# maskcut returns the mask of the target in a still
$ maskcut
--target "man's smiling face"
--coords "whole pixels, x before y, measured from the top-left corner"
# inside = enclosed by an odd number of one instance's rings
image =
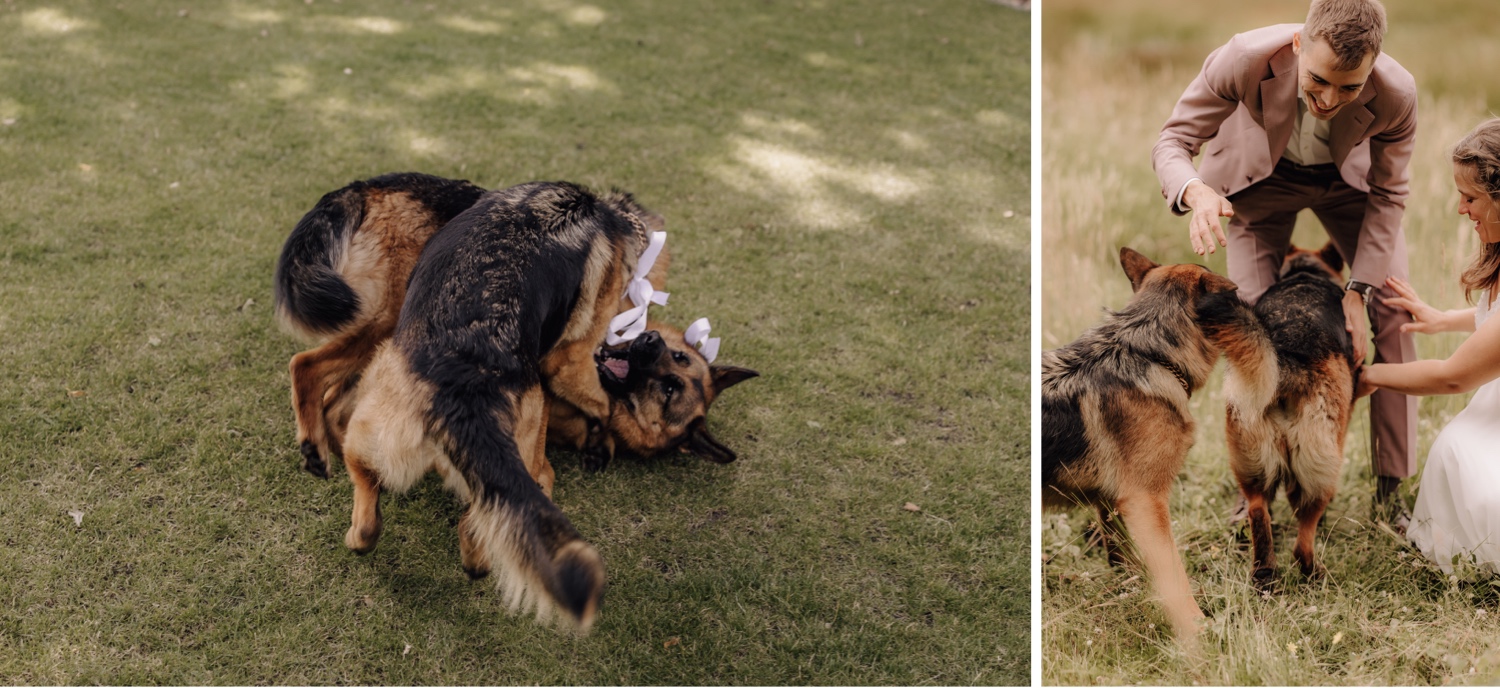
[[[1367,54],[1354,70],[1338,70],[1340,61],[1331,48],[1326,42],[1314,39],[1304,39],[1300,31],[1293,35],[1293,49],[1298,58],[1298,70],[1299,88],[1309,110],[1314,117],[1321,120],[1330,120],[1346,105],[1358,98],[1372,71],[1375,61],[1375,54]]]

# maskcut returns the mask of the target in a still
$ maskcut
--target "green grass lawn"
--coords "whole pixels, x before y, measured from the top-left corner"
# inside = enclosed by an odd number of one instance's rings
[[[1289,556],[1296,523],[1283,499],[1272,509],[1283,576],[1281,593],[1263,598],[1250,587],[1250,554],[1229,530],[1228,513],[1237,491],[1226,460],[1222,368],[1192,402],[1199,435],[1172,496],[1173,526],[1200,604],[1212,617],[1203,635],[1204,655],[1194,661],[1177,652],[1139,565],[1112,571],[1099,548],[1086,548],[1082,535],[1089,513],[1082,509],[1043,517],[1042,673],[1047,684],[1432,684],[1500,681],[1500,598],[1493,581],[1468,574],[1449,579],[1370,521],[1371,478],[1366,401],[1358,403],[1347,439],[1344,476],[1316,545],[1330,573],[1323,582],[1305,583]],[[1044,350],[1062,346],[1099,320],[1099,308],[1123,306],[1131,291],[1117,260],[1118,246],[1131,245],[1159,262],[1196,262],[1225,273],[1224,252],[1202,259],[1191,253],[1186,220],[1169,214],[1151,168],[1150,151],[1170,110],[1208,53],[1237,31],[1306,17],[1306,0],[1245,3],[1047,0],[1043,19],[1042,344]],[[1390,27],[1385,49],[1413,73],[1421,90],[1418,139],[1405,224],[1414,285],[1430,303],[1446,309],[1464,306],[1457,276],[1477,246],[1471,224],[1457,216],[1448,154],[1459,136],[1500,108],[1500,73],[1488,67],[1500,54],[1492,29],[1493,7],[1482,0],[1439,0],[1421,3],[1387,0]],[[1421,401],[1419,460],[1442,426],[1465,405],[1463,397],[1432,397]],[[1462,336],[1417,337],[1420,355],[1446,357]],[[1302,218],[1293,242],[1313,248],[1327,238],[1310,214]],[[1418,483],[1406,481],[1407,500]]]
[[[1029,681],[1029,14],[983,0],[909,3],[768,0],[744,3],[530,1],[512,3],[288,1],[83,3],[4,0],[0,12],[0,476],[0,681],[7,683],[787,684],[1016,683]],[[465,178],[490,188],[543,178],[625,188],[668,219],[672,304],[655,315],[681,325],[707,315],[724,344],[719,359],[763,373],[723,397],[710,424],[741,459],[724,467],[685,457],[617,462],[604,474],[582,474],[576,454],[556,453],[557,501],[606,561],[610,584],[595,632],[581,639],[506,613],[490,583],[469,583],[457,564],[457,503],[432,477],[405,496],[386,496],[386,532],[376,552],[360,559],[343,548],[351,491],[341,469],[326,483],[299,471],[285,364],[302,346],[273,327],[270,307],[273,264],[290,227],[325,192],[378,173],[408,170]]]

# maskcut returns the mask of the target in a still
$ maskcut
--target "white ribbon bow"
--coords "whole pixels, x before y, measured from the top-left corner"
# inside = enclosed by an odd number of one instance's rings
[[[689,345],[696,347],[710,364],[715,360],[719,348],[720,338],[707,338],[711,328],[708,318],[701,318],[691,324],[684,333],[684,338]]]
[[[633,278],[627,285],[626,294],[636,306],[617,315],[611,319],[606,339],[607,345],[615,345],[633,340],[646,330],[647,318],[647,311],[649,304],[667,305],[669,293],[655,291],[647,277],[662,249],[666,238],[666,232],[658,231],[651,234],[649,245],[640,257]]]

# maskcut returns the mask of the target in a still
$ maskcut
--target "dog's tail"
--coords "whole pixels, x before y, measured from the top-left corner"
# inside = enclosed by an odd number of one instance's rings
[[[359,315],[360,298],[336,269],[354,231],[364,219],[364,182],[356,182],[322,197],[314,207],[300,219],[286,241],[276,267],[274,278],[274,300],[276,317],[287,329],[313,336],[335,332]]]
[[[1280,369],[1275,348],[1266,329],[1250,306],[1241,301],[1235,291],[1204,296],[1197,305],[1197,319],[1207,338],[1221,350],[1229,364],[1225,384],[1225,394],[1231,406],[1256,411],[1264,410],[1275,398],[1279,382]]]
[[[595,548],[586,543],[558,506],[545,496],[525,468],[513,438],[496,423],[494,414],[457,412],[451,411],[446,416],[450,457],[463,476],[471,494],[471,506],[460,524],[475,551],[464,553],[465,566],[473,576],[477,573],[470,563],[482,564],[478,572],[495,571],[498,585],[508,606],[515,611],[534,611],[540,621],[556,617],[585,633],[589,630],[600,606],[605,582],[603,562]]]

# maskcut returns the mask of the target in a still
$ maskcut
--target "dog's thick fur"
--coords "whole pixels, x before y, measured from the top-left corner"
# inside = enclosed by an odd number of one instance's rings
[[[1273,583],[1277,572],[1268,506],[1282,486],[1300,524],[1293,553],[1304,575],[1315,578],[1324,570],[1314,557],[1314,540],[1318,522],[1335,493],[1344,458],[1343,448],[1358,369],[1341,302],[1344,292],[1338,280],[1344,261],[1331,243],[1318,252],[1293,248],[1285,258],[1279,280],[1257,302],[1253,311],[1264,330],[1243,332],[1237,339],[1239,346],[1225,347],[1228,362],[1226,427],[1231,467],[1246,500],[1254,555],[1253,580],[1263,587]]]
[[[304,468],[326,478],[329,455],[342,455],[341,444],[361,375],[379,345],[394,332],[411,269],[430,237],[451,218],[474,204],[484,190],[467,182],[404,172],[357,182],[328,194],[302,218],[286,242],[276,273],[276,313],[284,328],[320,345],[291,359],[292,395]],[[616,403],[609,414],[606,451],[585,459],[593,469],[617,447],[645,457],[680,446],[717,462],[733,461],[735,454],[711,436],[701,420],[718,392],[756,373],[742,367],[705,365],[683,378],[690,394],[665,394],[665,386],[657,384],[651,396],[638,393],[627,404]],[[575,449],[585,446],[587,419],[577,408],[550,395],[551,418],[547,442]],[[697,352],[684,341],[680,329],[654,321],[650,325],[674,353],[663,362],[693,359]],[[629,213],[651,230],[663,229],[664,220],[621,195]],[[656,289],[663,289],[670,256],[664,249],[647,277]],[[549,497],[554,482],[550,464],[543,461],[529,467]],[[652,379],[679,376],[664,365],[658,369],[637,369]],[[632,306],[622,297],[618,311]],[[669,417],[687,422],[660,422]]]
[[[291,358],[292,399],[304,469],[326,479],[329,457],[341,453],[342,432],[352,408],[352,389],[377,349],[394,331],[412,267],[430,237],[456,215],[472,206],[486,190],[466,182],[413,173],[398,173],[358,181],[325,195],[297,224],[284,245],[274,276],[276,317],[284,329],[319,346]]]
[[[567,183],[531,183],[488,193],[433,236],[417,261],[394,337],[379,350],[366,372],[343,446],[345,463],[355,487],[354,508],[345,544],[360,553],[373,549],[383,526],[377,504],[382,487],[403,491],[432,469],[471,506],[458,525],[463,567],[476,577],[498,567],[501,587],[512,607],[534,607],[541,618],[557,611],[586,631],[595,617],[605,582],[602,560],[537,484],[528,468],[542,460],[549,409],[546,388],[593,420],[608,418],[611,404],[594,359],[649,233],[632,215],[633,202],[623,194],[600,197]],[[584,451],[599,452],[604,434],[601,427],[589,427]],[[631,344],[632,353],[652,345],[639,339]]]
[[[1119,258],[1135,294],[1127,305],[1068,345],[1042,354],[1042,449],[1044,505],[1056,507],[1086,502],[1098,507],[1112,562],[1120,559],[1111,539],[1111,509],[1123,520],[1179,641],[1192,646],[1202,613],[1195,601],[1171,532],[1168,499],[1171,487],[1193,443],[1195,426],[1188,397],[1205,383],[1221,351],[1200,323],[1211,320],[1221,332],[1253,316],[1238,300],[1235,283],[1198,265],[1158,265],[1132,249],[1122,247]]]

